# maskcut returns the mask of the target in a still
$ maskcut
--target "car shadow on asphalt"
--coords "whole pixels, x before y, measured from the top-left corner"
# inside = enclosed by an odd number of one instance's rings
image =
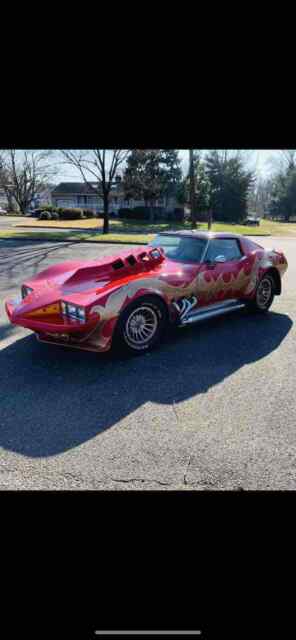
[[[237,371],[245,365],[262,359],[278,348],[289,332],[293,323],[287,315],[271,312],[266,315],[250,315],[238,314],[170,332],[158,350],[140,357],[124,358],[112,353],[98,354],[38,343],[33,335],[19,339],[5,348],[0,353],[1,381],[0,386],[0,447],[30,457],[44,457],[56,455],[76,447],[100,434],[148,402],[171,405],[204,393],[209,389]]]

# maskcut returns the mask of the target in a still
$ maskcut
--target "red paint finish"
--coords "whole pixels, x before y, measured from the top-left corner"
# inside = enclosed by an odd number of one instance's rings
[[[170,320],[176,320],[176,310],[172,303],[180,299],[195,296],[197,300],[197,307],[207,306],[228,299],[251,299],[255,294],[257,284],[262,275],[271,268],[276,268],[281,278],[287,268],[287,262],[283,252],[267,251],[249,239],[231,234],[204,234],[191,234],[192,238],[201,237],[210,242],[212,238],[236,238],[239,242],[243,256],[239,259],[210,265],[204,263],[178,262],[166,258],[163,249],[146,246],[120,252],[119,256],[111,256],[95,261],[70,261],[55,265],[41,272],[24,284],[33,290],[24,300],[6,301],[6,312],[11,323],[31,329],[36,332],[40,340],[89,350],[104,351],[110,348],[113,334],[119,315],[126,306],[136,299],[148,294],[160,296],[168,306]],[[61,301],[77,305],[85,310],[85,322],[62,314]]]

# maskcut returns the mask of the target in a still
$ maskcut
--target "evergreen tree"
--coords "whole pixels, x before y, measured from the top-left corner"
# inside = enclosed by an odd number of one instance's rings
[[[210,182],[210,206],[213,211],[214,219],[223,221],[236,222],[241,222],[246,218],[247,212],[247,208],[248,194],[254,179],[253,173],[245,168],[243,161],[240,155],[229,157],[228,153],[215,150],[209,153],[206,158],[206,174]]]
[[[284,217],[285,221],[289,222],[291,217],[296,215],[296,169],[291,165],[285,172],[282,172],[277,175],[274,180],[271,199],[270,212],[273,216]]]
[[[158,199],[169,195],[172,186],[176,187],[180,184],[182,176],[178,151],[174,150],[147,150],[137,149],[132,151],[128,160],[126,169],[124,173],[123,182],[126,198],[130,198],[143,199],[146,206],[150,207],[150,220],[154,221],[154,210],[155,204]]]
[[[201,160],[201,154],[195,150],[193,156],[193,170],[194,192],[194,215],[191,214],[191,219],[194,228],[195,222],[199,219],[199,215],[207,213],[210,205],[210,195],[211,185],[208,177],[206,171],[205,163]],[[190,171],[187,176],[182,180],[178,187],[177,198],[181,205],[187,203],[191,206],[190,197]]]

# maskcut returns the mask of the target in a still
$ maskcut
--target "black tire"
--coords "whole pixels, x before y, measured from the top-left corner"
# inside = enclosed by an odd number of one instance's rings
[[[164,329],[167,323],[168,315],[165,303],[156,297],[147,295],[137,299],[126,307],[120,316],[115,331],[113,341],[113,348],[118,349],[123,352],[138,355],[145,353],[153,349],[159,342],[163,334]],[[141,332],[141,339],[138,333]],[[135,329],[131,328],[135,325]]]
[[[274,299],[275,291],[275,286],[273,278],[271,274],[267,273],[262,277],[257,286],[254,301],[253,299],[249,305],[249,308],[254,311],[262,313],[266,313],[272,305]]]

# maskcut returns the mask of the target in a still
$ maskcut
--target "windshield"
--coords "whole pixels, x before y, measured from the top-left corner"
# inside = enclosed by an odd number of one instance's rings
[[[207,243],[206,240],[199,238],[194,238],[169,235],[158,235],[150,244],[150,246],[159,246],[163,248],[165,254],[170,260],[174,260],[180,262],[194,262],[199,263],[203,255]]]

